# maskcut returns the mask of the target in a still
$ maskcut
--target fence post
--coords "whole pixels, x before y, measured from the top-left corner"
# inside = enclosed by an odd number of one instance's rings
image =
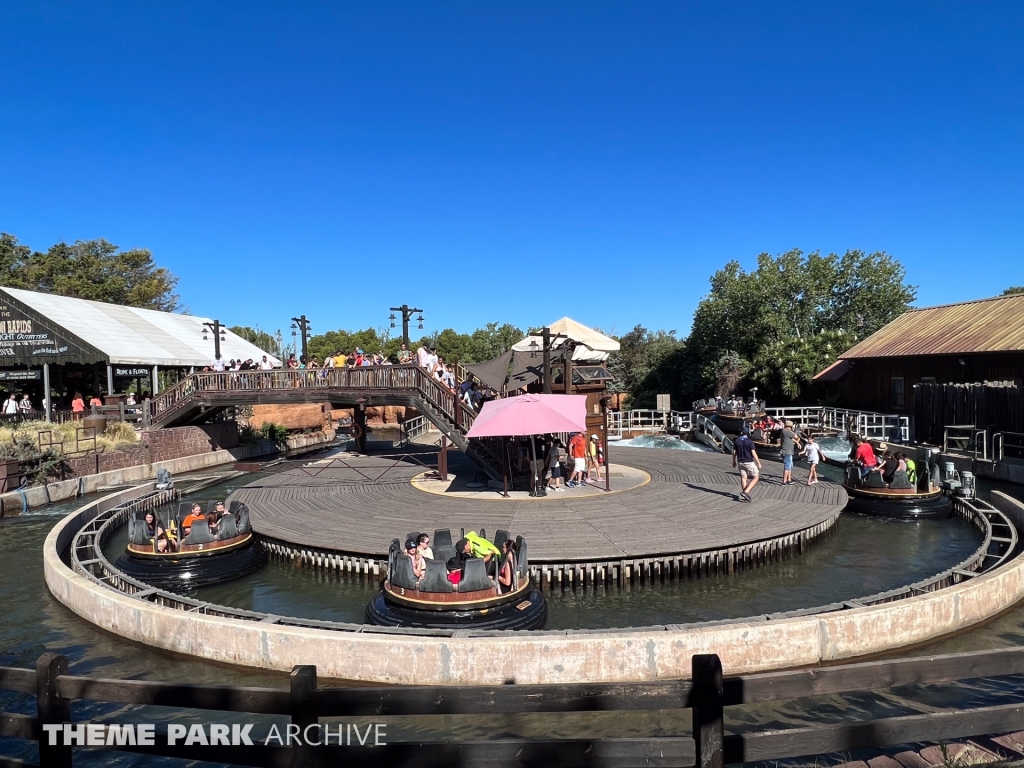
[[[293,768],[304,768],[318,764],[314,759],[315,747],[306,744],[306,729],[311,725],[316,725],[319,721],[314,697],[317,687],[317,668],[313,665],[296,665],[290,673],[290,711],[292,724],[299,727],[298,740],[291,745],[291,764]],[[315,736],[311,732],[309,741],[322,741],[318,732]]]
[[[58,743],[51,746],[49,742],[49,736],[43,729],[43,725],[70,722],[70,700],[57,696],[56,681],[58,676],[67,674],[68,668],[67,656],[49,652],[44,654],[37,660],[36,670],[37,720],[40,768],[72,768],[72,753],[70,745],[65,746],[63,738],[58,738]]]
[[[723,714],[724,700],[722,664],[717,654],[699,654],[693,656],[691,661],[692,677],[692,726],[696,757],[696,768],[723,768],[724,760],[724,729]]]

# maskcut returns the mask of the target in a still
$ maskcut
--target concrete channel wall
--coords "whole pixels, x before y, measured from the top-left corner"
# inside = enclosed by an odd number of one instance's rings
[[[692,654],[717,652],[728,675],[837,662],[923,643],[983,623],[1024,599],[1024,556],[1019,555],[994,571],[950,587],[903,600],[849,610],[768,621],[741,621],[710,625],[675,625],[644,629],[560,631],[433,637],[398,631],[346,632],[286,626],[210,616],[159,606],[95,584],[71,571],[61,560],[59,546],[82,521],[78,511],[54,527],[44,545],[44,574],[49,589],[61,603],[88,621],[123,638],[174,652],[235,665],[285,671],[299,664],[316,664],[321,677],[391,684],[432,685],[628,682],[689,677]]]

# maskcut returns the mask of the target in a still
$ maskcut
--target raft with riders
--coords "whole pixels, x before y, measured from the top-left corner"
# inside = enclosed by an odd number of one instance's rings
[[[528,569],[528,544],[522,536],[512,537],[508,531],[497,530],[492,541],[488,539],[485,530],[461,532],[461,537],[453,543],[450,529],[436,529],[432,535],[415,531],[402,540],[395,538],[389,546],[387,571],[379,592],[366,608],[367,621],[374,625],[441,629],[450,628],[471,628],[497,630],[541,629],[546,621],[547,607],[543,595],[533,586]]]
[[[265,553],[252,533],[248,508],[240,502],[209,501],[203,502],[182,502],[176,509],[161,509],[136,512],[128,522],[128,541],[125,552],[114,565],[125,574],[154,587],[171,590],[186,590],[222,583],[248,575],[259,569],[265,561]]]

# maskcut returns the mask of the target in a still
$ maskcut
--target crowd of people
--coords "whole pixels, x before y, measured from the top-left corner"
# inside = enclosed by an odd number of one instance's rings
[[[542,435],[513,439],[512,451],[514,459],[513,474],[521,474],[530,471],[530,496],[544,496],[547,490],[564,493],[564,489],[604,482],[605,457],[603,444],[597,434],[592,434],[588,440],[583,432],[572,433],[566,445],[555,435]]]
[[[891,450],[887,443],[878,443],[878,454],[870,442],[854,435],[852,448],[850,457],[859,470],[861,483],[866,484],[872,472],[880,473],[883,484],[887,486],[891,485],[899,473],[905,473],[908,485],[916,486],[917,480],[917,469],[916,462],[904,453]]]

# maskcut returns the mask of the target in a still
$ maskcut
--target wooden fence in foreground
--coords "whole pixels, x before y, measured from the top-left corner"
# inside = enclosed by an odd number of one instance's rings
[[[159,730],[153,746],[101,747],[136,753],[237,765],[281,768],[346,764],[368,768],[514,766],[604,767],[663,766],[721,768],[722,764],[779,759],[906,743],[943,740],[1018,730],[1024,722],[1024,703],[894,717],[860,722],[726,735],[723,724],[723,709],[737,705],[1024,673],[1024,648],[911,658],[724,678],[717,654],[694,656],[691,679],[628,684],[510,685],[491,687],[319,687],[314,666],[294,667],[288,689],[202,685],[88,678],[67,674],[67,658],[54,653],[43,654],[34,670],[0,667],[0,689],[35,695],[37,716],[0,712],[0,736],[39,741],[39,765],[43,768],[66,768],[72,765],[72,746],[49,745],[43,725],[71,722],[71,701],[78,700],[203,710],[201,723],[218,723],[216,711],[286,716],[315,742],[317,730],[304,730],[327,718],[388,718],[430,715],[471,715],[670,710],[679,711],[680,731],[687,731],[685,710],[690,710],[690,736],[656,738],[527,740],[523,739],[433,743],[389,743],[378,746],[311,746],[299,741],[289,746],[263,746],[254,728],[254,746],[170,746]],[[0,757],[0,767],[30,765],[17,759]],[[181,714],[195,723],[197,712]]]

